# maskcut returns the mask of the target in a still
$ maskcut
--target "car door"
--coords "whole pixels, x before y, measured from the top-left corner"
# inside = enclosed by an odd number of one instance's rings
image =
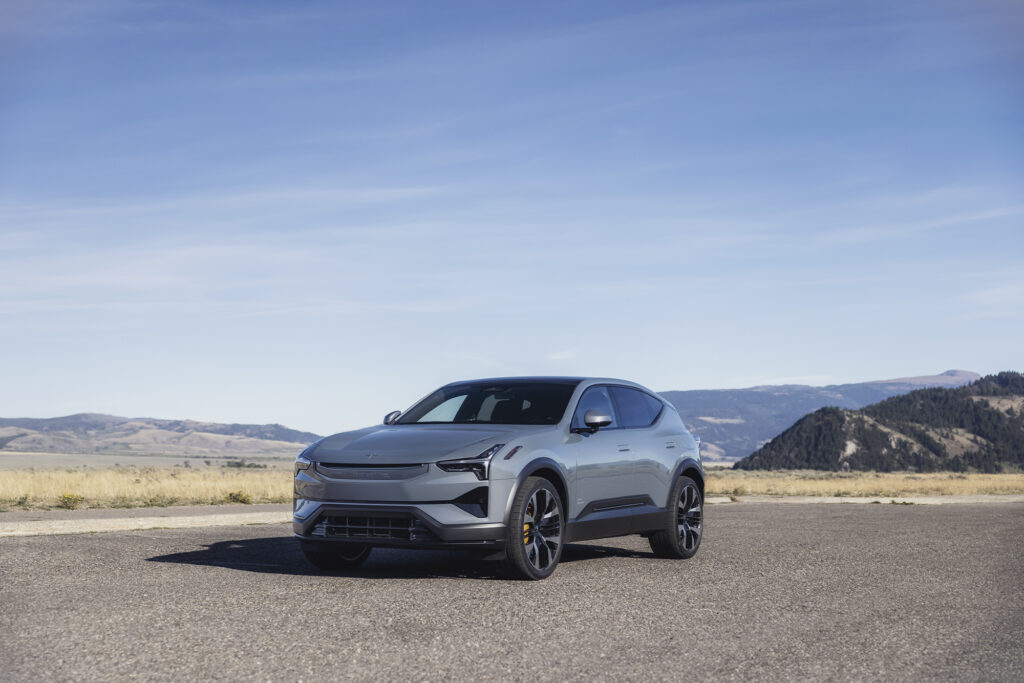
[[[619,429],[616,413],[608,385],[589,387],[578,401],[571,423],[574,432],[572,443],[576,457],[576,475],[575,498],[572,506],[572,516],[576,517],[589,505],[603,501],[635,495],[634,466],[633,454],[624,436],[624,430]],[[612,423],[592,433],[585,430],[584,415],[589,410],[597,410],[612,416]]]
[[[648,496],[655,505],[663,506],[668,493],[664,489],[664,453],[666,446],[664,436],[659,436],[654,426],[664,404],[639,389],[622,386],[612,386],[610,392],[617,411],[618,422],[622,435],[619,441],[627,443],[634,457],[634,487],[637,493]]]

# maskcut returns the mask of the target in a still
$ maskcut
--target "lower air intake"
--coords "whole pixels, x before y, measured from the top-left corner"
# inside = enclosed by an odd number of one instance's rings
[[[376,517],[333,515],[326,515],[314,528],[313,535],[338,538],[404,540],[408,541],[429,540],[433,538],[422,522],[411,516],[387,517]]]

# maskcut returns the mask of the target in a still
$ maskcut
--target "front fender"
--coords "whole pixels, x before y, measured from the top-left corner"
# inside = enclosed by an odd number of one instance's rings
[[[562,497],[564,513],[568,516],[569,496],[568,477],[565,467],[549,457],[537,457],[521,469],[506,501],[503,521],[507,526],[509,522],[512,503],[520,488],[527,478],[542,470],[547,470],[554,474],[556,481],[553,482]]]

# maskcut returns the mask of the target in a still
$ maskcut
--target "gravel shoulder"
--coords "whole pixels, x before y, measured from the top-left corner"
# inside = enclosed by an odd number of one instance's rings
[[[291,504],[260,504],[256,505],[227,505],[181,506],[158,508],[59,510],[17,510],[0,513],[0,537],[92,533],[153,529],[190,528],[258,524],[276,524],[289,522],[291,518]],[[910,498],[778,496],[751,495],[733,499],[725,496],[708,496],[707,505],[790,504],[816,504],[821,505],[854,504],[955,505],[1024,504],[1024,495],[956,496],[939,496]]]
[[[974,505],[1024,503],[1024,494],[993,494],[991,495],[946,495],[897,497],[877,496],[790,496],[746,495],[739,497],[738,502],[749,503],[760,503],[775,502],[797,504],[878,504],[939,505]]]

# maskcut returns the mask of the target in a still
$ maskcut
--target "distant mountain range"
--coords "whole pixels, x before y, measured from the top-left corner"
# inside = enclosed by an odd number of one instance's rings
[[[319,438],[316,434],[294,430],[280,425],[223,424],[184,420],[121,417],[99,414],[77,414],[69,416],[43,419],[31,418],[0,418],[0,450],[33,452],[70,453],[201,455],[262,455],[295,454],[305,445]]]
[[[819,387],[800,385],[777,385],[728,390],[665,391],[660,394],[675,405],[687,426],[702,439],[701,453],[709,462],[733,462],[749,455],[805,415],[826,406],[855,409],[924,387],[951,387],[962,386],[980,378],[977,373],[959,370],[950,370],[934,376],[912,377]]]
[[[956,389],[922,389],[857,410],[824,408],[806,416],[750,456],[735,464],[737,469],[782,469],[863,470],[964,471],[970,469],[984,472],[1017,471],[1024,465],[1024,375],[1014,372],[1004,372]]]
[[[0,418],[0,451],[66,453],[196,455],[288,455],[320,437],[316,434],[290,429],[281,425],[225,424],[195,421],[121,417],[99,414],[78,414],[53,418]],[[674,404],[687,424],[702,440],[702,453],[708,461],[730,463],[749,455],[805,415],[825,406],[859,408],[886,398],[929,386],[949,387],[966,384],[981,377],[975,373],[951,370],[939,375],[820,387],[797,385],[765,386],[733,390],[668,391],[661,394]]]

